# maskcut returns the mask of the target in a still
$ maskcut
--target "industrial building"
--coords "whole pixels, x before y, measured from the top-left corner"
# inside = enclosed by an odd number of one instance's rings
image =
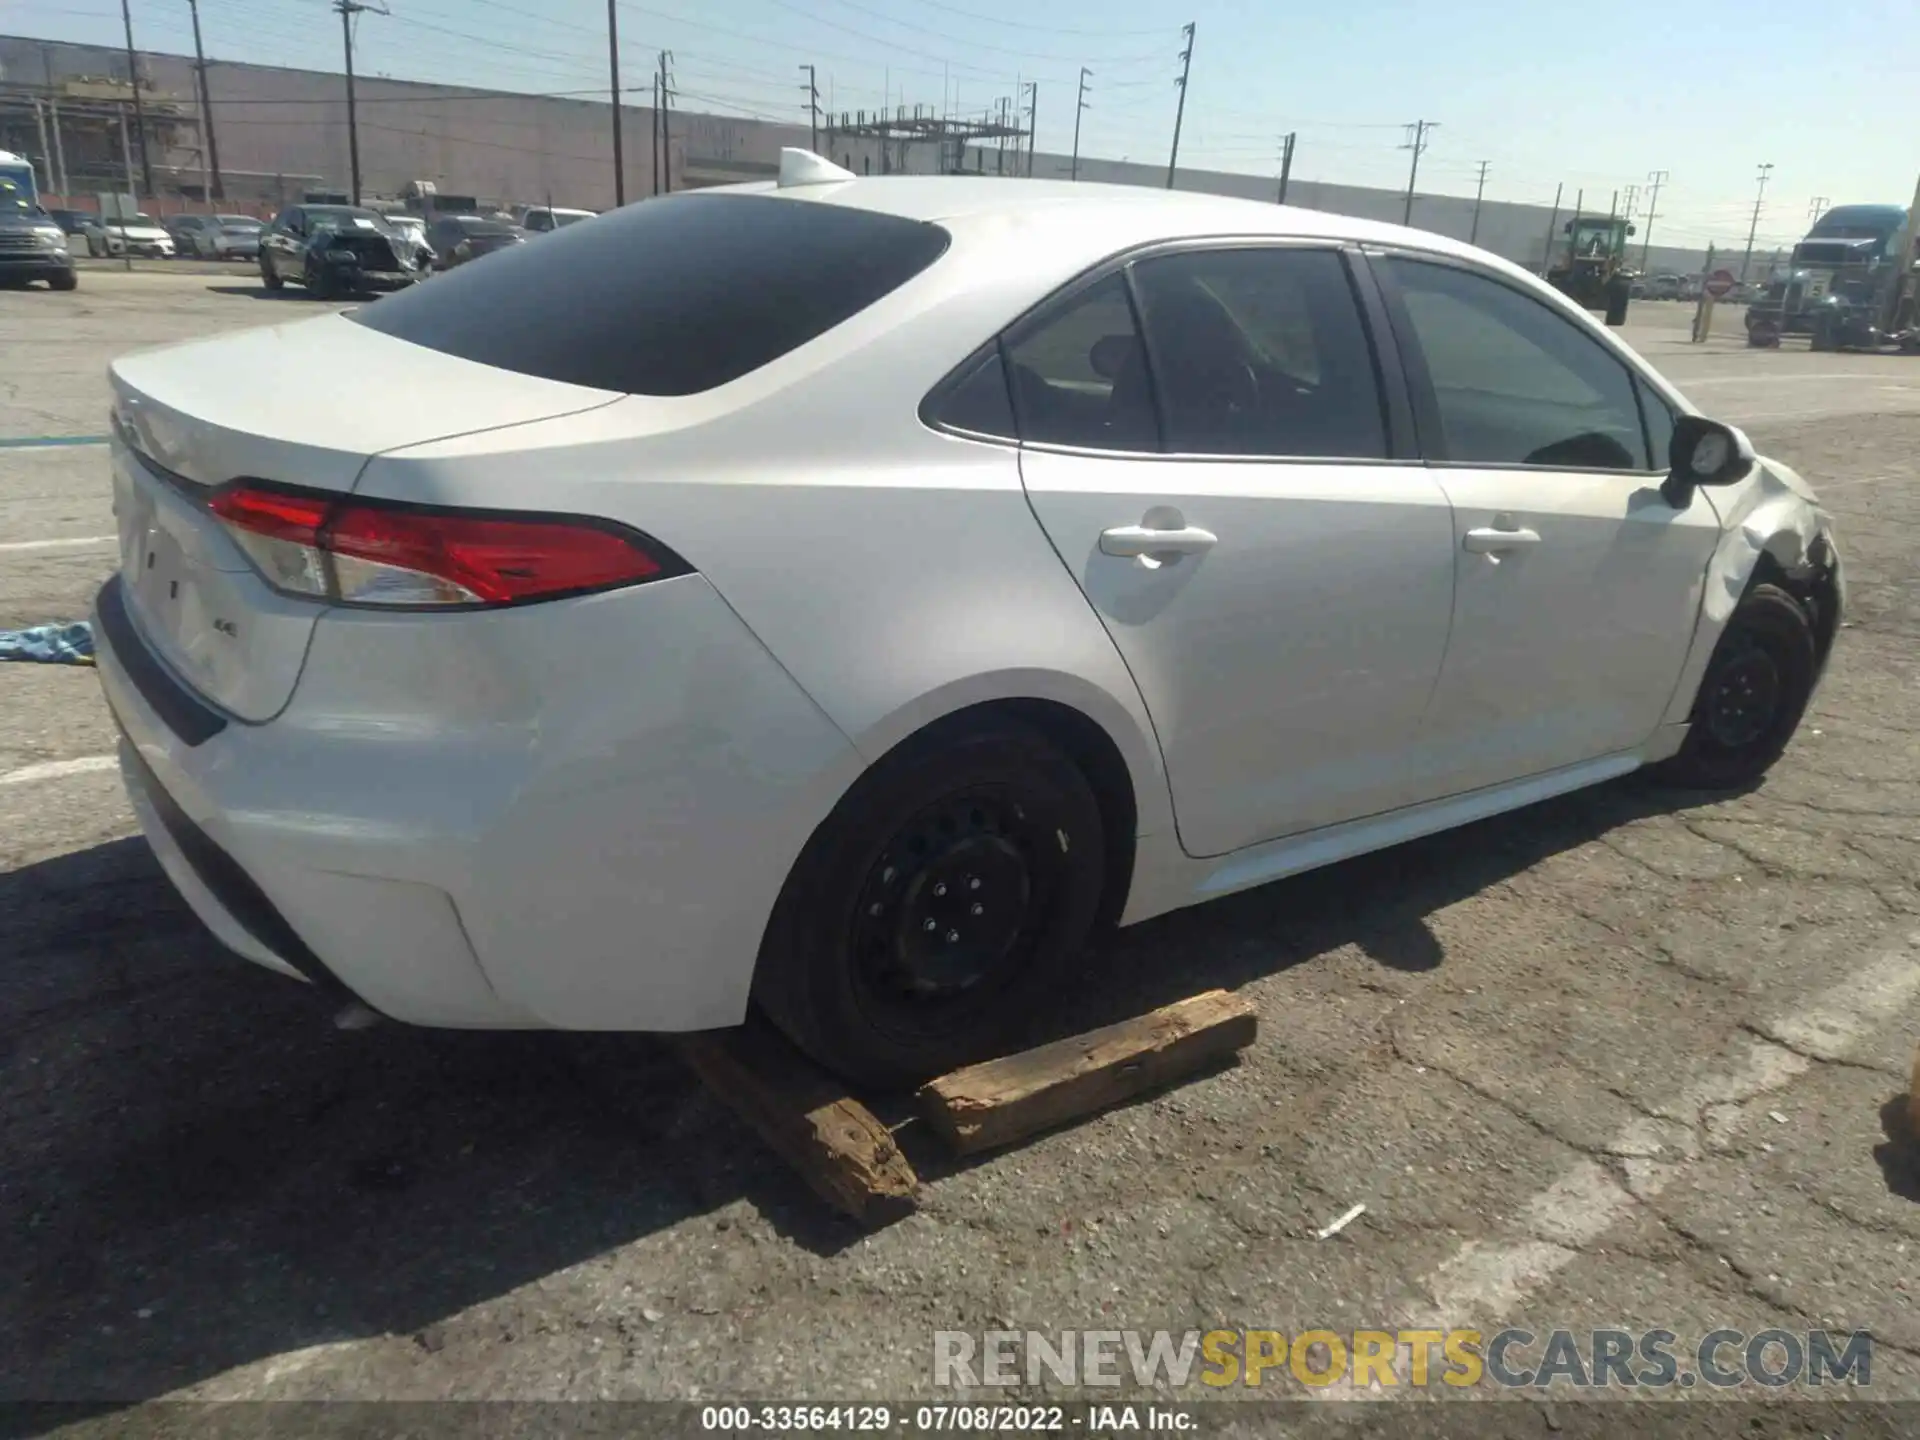
[[[205,205],[210,191],[225,208],[267,213],[310,189],[348,189],[349,137],[343,75],[222,61],[206,67],[214,143],[207,144],[192,57],[141,51],[137,118],[123,50],[0,35],[0,148],[32,157],[49,191],[89,208],[94,194],[125,192],[129,173],[146,209],[169,211]],[[397,197],[411,182],[431,182],[442,194],[475,196],[491,208],[543,203],[605,210],[616,203],[609,103],[359,77],[356,88],[362,192],[367,197]],[[894,113],[847,112],[821,116],[817,144],[836,161],[860,173],[933,173],[960,170],[1068,179],[1072,157],[1030,150],[1019,126],[938,116],[928,107],[902,107]],[[645,105],[622,105],[625,197],[772,177],[782,146],[816,144],[814,131],[798,115],[793,125],[674,108],[663,118]],[[1573,195],[1557,216],[1546,206],[1486,201],[1475,220],[1474,198],[1421,192],[1413,200],[1411,224],[1463,240],[1539,269],[1551,234],[1571,215]],[[1287,204],[1398,223],[1407,205],[1402,191],[1292,181]],[[1273,177],[1182,168],[1176,187],[1274,202],[1279,190]],[[1077,166],[1081,181],[1164,186],[1165,167],[1082,157]],[[1646,258],[1647,269],[1698,272],[1704,259],[1698,249],[1655,245]],[[658,134],[665,118],[664,165]]]

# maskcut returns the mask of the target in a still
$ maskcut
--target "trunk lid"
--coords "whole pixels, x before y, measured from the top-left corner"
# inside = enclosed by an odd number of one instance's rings
[[[111,463],[123,582],[129,613],[145,641],[182,681],[239,719],[264,722],[280,712],[292,694],[321,603],[282,595],[265,584],[231,536],[206,508],[212,488],[242,477],[350,493],[367,459],[389,449],[583,411],[621,398],[611,392],[539,379],[457,359],[332,316],[176,345],[121,358],[109,368],[114,401]]]

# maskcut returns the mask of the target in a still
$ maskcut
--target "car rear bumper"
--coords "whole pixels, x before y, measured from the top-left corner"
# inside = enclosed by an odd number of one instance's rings
[[[765,920],[799,848],[861,766],[851,747],[702,578],[696,575],[552,605],[451,617],[331,611],[317,624],[306,667],[289,708],[269,724],[249,724],[220,713],[175,678],[147,646],[110,580],[95,608],[97,665],[108,703],[124,734],[122,768],[136,813],[161,863],[183,896],[227,948],[264,966],[355,998],[397,1020],[437,1026],[679,1030],[735,1024],[743,1017]]]

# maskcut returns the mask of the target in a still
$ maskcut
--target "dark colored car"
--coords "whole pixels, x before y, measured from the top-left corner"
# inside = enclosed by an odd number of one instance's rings
[[[64,209],[50,209],[46,212],[55,224],[69,237],[82,236],[86,222],[90,218],[88,212]]]
[[[78,279],[65,235],[50,215],[22,193],[0,191],[0,285],[13,286],[37,279],[44,280],[55,290],[74,290]]]
[[[438,269],[449,269],[489,253],[524,243],[527,237],[524,231],[509,223],[472,215],[442,216],[428,230],[428,242],[435,255]]]
[[[318,298],[335,298],[407,288],[422,277],[411,245],[403,241],[379,213],[359,207],[327,205],[297,205],[284,210],[260,236],[259,262],[262,284],[269,290],[278,290],[288,282],[296,283]]]

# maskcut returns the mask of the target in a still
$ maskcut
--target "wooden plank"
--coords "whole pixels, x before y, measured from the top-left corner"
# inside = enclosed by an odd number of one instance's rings
[[[1257,1032],[1257,1011],[1251,1000],[1217,989],[1178,1002],[1133,1019],[951,1073],[928,1083],[917,1094],[923,1115],[961,1155],[1000,1147],[1153,1090],[1251,1044]]]
[[[784,1037],[763,1023],[737,1029],[702,1032],[675,1037],[674,1049],[713,1094],[749,1124],[821,1197],[841,1212],[867,1225],[887,1224],[914,1210],[918,1205],[919,1179],[886,1126],[832,1077],[801,1055]]]

